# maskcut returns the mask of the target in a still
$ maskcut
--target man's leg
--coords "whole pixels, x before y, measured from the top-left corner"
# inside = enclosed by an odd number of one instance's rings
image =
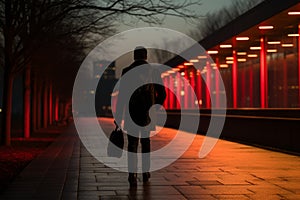
[[[130,186],[136,186],[137,184],[137,174],[136,176],[137,170],[137,151],[139,138],[131,136],[132,135],[127,135],[128,141],[128,167],[129,175],[128,180],[130,184]],[[130,153],[131,152],[133,153]]]
[[[149,135],[150,137],[150,133],[149,131],[145,131],[143,132],[142,133],[141,143],[142,149],[142,163],[143,181],[146,182],[147,182],[150,177],[150,172],[149,174],[150,166],[150,140]]]

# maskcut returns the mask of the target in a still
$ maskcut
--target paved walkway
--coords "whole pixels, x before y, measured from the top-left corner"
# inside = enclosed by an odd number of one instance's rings
[[[226,141],[220,140],[212,152],[205,159],[199,159],[197,155],[203,136],[197,135],[195,141],[184,155],[174,163],[164,169],[153,172],[149,184],[143,184],[140,176],[136,190],[130,190],[127,180],[127,174],[108,168],[91,156],[80,142],[73,127],[57,139],[47,150],[31,163],[27,167],[0,198],[1,199],[79,199],[156,199],[170,199],[174,200],[187,199],[260,199],[300,199],[300,157],[271,151]],[[166,128],[152,139],[152,146],[156,149],[167,143],[175,134],[175,130]],[[112,119],[101,118],[101,124],[109,133],[113,128]]]

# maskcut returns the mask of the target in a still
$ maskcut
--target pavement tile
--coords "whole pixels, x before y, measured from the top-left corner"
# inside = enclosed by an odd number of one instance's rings
[[[250,200],[250,198],[248,196],[244,195],[212,195],[218,199],[223,200]]]
[[[41,199],[77,199],[81,200],[116,199],[156,199],[176,200],[199,199],[242,199],[261,199],[265,200],[272,199],[300,199],[300,156],[296,156],[257,148],[223,140],[219,140],[211,153],[203,159],[198,159],[198,152],[204,137],[196,134],[195,140],[188,150],[176,161],[163,169],[151,173],[150,183],[143,184],[141,174],[138,175],[138,187],[134,190],[130,189],[127,179],[127,174],[105,166],[92,156],[81,143],[74,130],[66,134],[68,140],[64,142],[60,140],[55,141],[44,155],[33,161],[19,176],[10,187],[5,195],[0,195],[0,199],[30,199],[34,197]],[[174,137],[175,130],[165,128],[151,140],[153,149],[164,146]],[[106,132],[110,132],[114,127],[112,119],[101,118],[100,124],[104,125]]]

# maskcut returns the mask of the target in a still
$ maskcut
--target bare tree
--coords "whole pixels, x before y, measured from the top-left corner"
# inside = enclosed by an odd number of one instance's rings
[[[39,49],[43,44],[47,44],[48,38],[65,37],[63,38],[73,37],[79,40],[89,35],[91,40],[96,36],[105,37],[115,32],[115,21],[121,21],[125,15],[130,16],[148,23],[158,23],[162,22],[162,16],[168,15],[182,17],[189,19],[198,16],[187,8],[200,3],[196,0],[188,0],[181,2],[175,2],[171,0],[142,0],[138,1],[118,0],[51,0],[30,0],[26,1],[14,0],[0,0],[0,24],[2,28],[1,33],[3,40],[4,62],[3,66],[4,70],[3,102],[2,135],[6,144],[10,145],[10,140],[12,97],[12,87],[14,78],[18,73],[23,72],[26,66],[26,73],[30,72],[34,56],[40,54]],[[58,32],[54,31],[56,27],[60,27]],[[56,26],[59,25],[64,24],[64,26]]]
[[[198,41],[204,38],[225,25],[231,21],[244,13],[255,6],[259,3],[263,1],[264,0],[233,0],[230,5],[225,7],[221,9],[217,12],[209,13],[206,16],[205,20],[200,23],[197,26],[194,30],[190,31],[190,35],[196,40]]]

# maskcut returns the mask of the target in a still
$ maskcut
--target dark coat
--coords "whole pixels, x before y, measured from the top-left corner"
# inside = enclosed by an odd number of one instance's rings
[[[125,88],[124,83],[122,85],[122,77],[120,82],[116,114],[116,120],[119,124],[122,118],[124,112],[125,113],[124,118],[124,129],[131,132],[135,132],[139,131],[133,128],[137,127],[130,122],[133,122],[141,127],[148,127],[146,128],[141,128],[140,130],[144,129],[148,131],[155,130],[155,119],[152,119],[152,123],[149,114],[149,110],[153,104],[160,104],[162,105],[166,97],[165,88],[161,85],[162,83],[161,75],[158,70],[149,64],[149,70],[148,76],[156,83],[161,83],[159,84],[148,84],[144,85],[144,83],[141,77],[137,75],[133,81],[137,82],[139,85],[143,85],[135,91],[131,96],[129,102],[129,106],[127,109],[125,105],[123,100],[119,101],[119,98],[122,98],[124,92],[127,92]],[[132,69],[136,67],[144,64],[148,64],[145,60],[137,60],[128,67],[122,70],[122,75],[123,75]],[[132,120],[129,120],[130,116]],[[154,118],[156,116],[151,116]]]

